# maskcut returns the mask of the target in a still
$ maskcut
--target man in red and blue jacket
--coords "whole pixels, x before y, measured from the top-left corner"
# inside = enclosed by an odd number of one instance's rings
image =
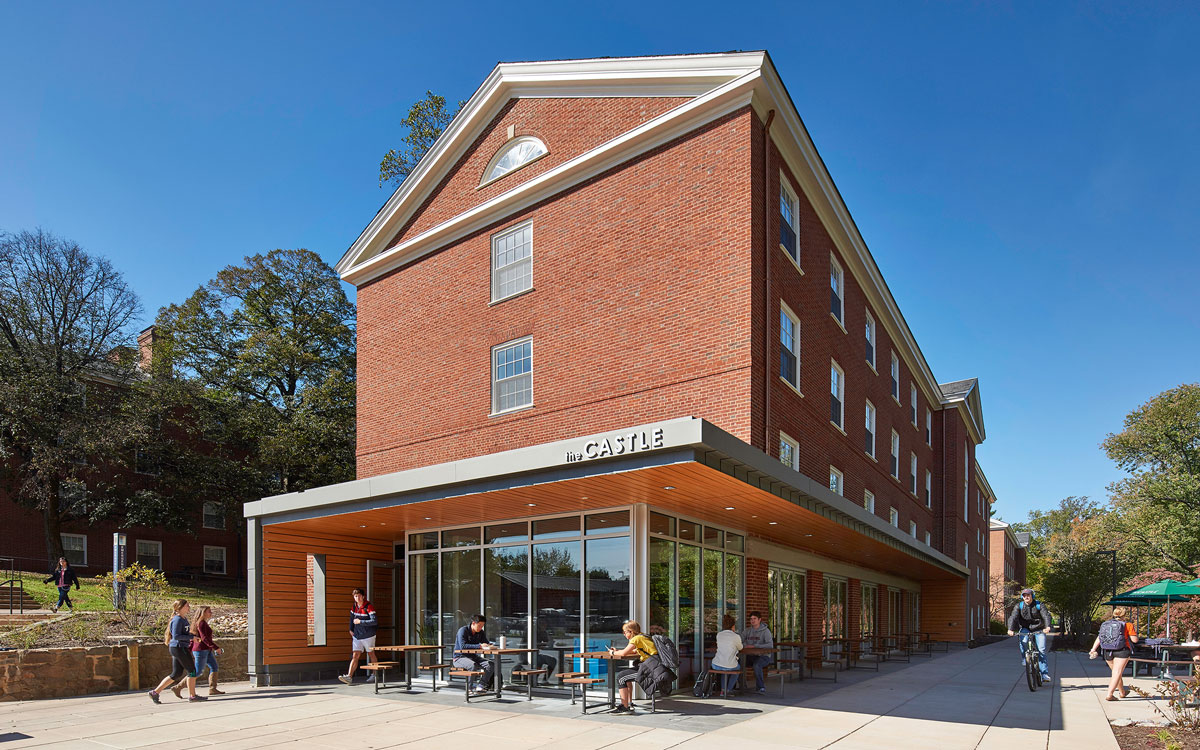
[[[366,598],[365,593],[361,588],[354,588],[353,593],[354,604],[350,613],[350,626],[349,631],[352,637],[352,656],[347,674],[339,676],[339,680],[346,684],[352,684],[361,654],[366,653],[371,663],[378,663],[378,658],[374,652],[378,623],[377,611]],[[372,674],[367,678],[367,682],[373,682],[376,676]]]

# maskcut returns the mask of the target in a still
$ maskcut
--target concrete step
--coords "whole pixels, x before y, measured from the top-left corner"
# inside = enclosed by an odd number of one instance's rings
[[[48,610],[28,610],[24,613],[15,613],[9,614],[5,612],[0,612],[0,628],[6,628],[19,627],[56,617],[55,613]]]

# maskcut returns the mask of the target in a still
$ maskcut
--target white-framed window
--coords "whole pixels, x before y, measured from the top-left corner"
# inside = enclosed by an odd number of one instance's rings
[[[914,427],[918,427],[918,400],[917,389],[915,384],[910,383],[910,419],[911,423]]]
[[[491,239],[492,280],[492,301],[497,302],[528,290],[532,288],[532,222],[525,222],[517,226],[495,234]]]
[[[898,479],[899,475],[899,463],[900,441],[898,433],[893,429],[891,432],[890,457],[890,472],[893,477]]]
[[[865,434],[864,449],[867,455],[876,458],[876,408],[868,399],[865,403]]]
[[[799,202],[786,177],[781,172],[780,179],[780,246],[798,265],[800,260],[799,229]]]
[[[798,442],[785,433],[781,431],[779,441],[779,460],[786,466],[794,470],[799,470],[798,456],[799,452]]]
[[[924,531],[924,542],[927,546],[931,546],[931,531]]]
[[[157,570],[162,570],[162,541],[144,540],[138,539],[136,542],[136,561],[143,566]]]
[[[969,517],[969,454],[966,442],[964,442],[963,453],[964,457],[963,472],[963,487],[964,491],[963,496],[963,516],[966,521]]]
[[[964,541],[964,563],[965,565],[969,563],[969,543]]]
[[[932,474],[930,470],[926,468],[925,475],[925,503],[928,509],[932,507]]]
[[[63,546],[64,554],[71,565],[80,566],[87,566],[87,535],[68,533],[60,533],[60,537]]]
[[[876,322],[868,309],[866,312],[865,335],[865,359],[872,369],[876,369]]]
[[[210,546],[206,545],[204,548],[204,572],[208,574],[221,575],[226,575],[226,548],[218,546]]]
[[[160,472],[160,466],[157,457],[152,451],[142,448],[138,448],[135,452],[135,462],[134,467],[135,473],[144,475],[157,476]]]
[[[497,346],[492,351],[492,377],[493,413],[498,414],[533,405],[532,390],[532,337],[522,339]]]
[[[779,376],[799,391],[799,344],[800,328],[799,319],[785,303],[780,300],[780,367]]]
[[[831,359],[831,388],[830,421],[840,429],[844,429],[844,399],[845,377],[844,372],[836,362]]]
[[[899,404],[899,360],[895,352],[892,350],[890,365],[891,389],[891,394],[894,400]]]
[[[223,530],[225,527],[225,519],[222,505],[218,502],[212,501],[204,502],[203,511],[202,527],[206,529],[218,529]]]
[[[917,526],[916,522],[910,520],[909,525],[909,532],[912,537],[916,539],[918,535]]]
[[[889,508],[889,521],[894,527],[899,528],[899,514],[896,508]]]
[[[875,496],[870,490],[864,490],[864,508],[874,515],[875,512]]]
[[[548,150],[544,143],[538,138],[531,136],[522,136],[511,140],[500,148],[489,163],[483,174],[480,187],[500,178],[546,155]]]
[[[844,326],[844,272],[840,264],[831,253],[830,258],[830,312],[840,325]]]
[[[917,496],[918,482],[917,478],[918,474],[917,457],[915,452],[910,452],[910,491],[913,496]]]
[[[843,495],[844,476],[842,472],[834,467],[830,465],[829,476],[829,489],[839,495]]]
[[[932,417],[930,409],[926,409],[925,414],[925,441],[928,446],[932,447]]]

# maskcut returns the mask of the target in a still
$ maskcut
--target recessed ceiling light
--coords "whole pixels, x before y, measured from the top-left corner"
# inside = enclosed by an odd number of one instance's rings
[[[729,511],[731,511],[735,509],[734,507],[730,506],[726,506],[724,509],[724,510]]]
[[[769,522],[769,525],[777,525],[777,522],[771,521],[773,522]]]
[[[807,537],[811,537],[813,535],[811,534],[806,534],[803,536]]]
[[[666,490],[674,490],[677,489],[673,486],[664,486],[663,489]]]
[[[432,520],[431,517],[424,517],[424,520]]]
[[[366,528],[366,525],[360,525],[359,528]]]
[[[590,498],[587,496],[583,496],[582,495],[581,500],[587,500]]]
[[[527,507],[536,507],[536,504],[534,503],[527,503]]]
[[[751,518],[758,518],[758,516],[756,515],[752,515]]]

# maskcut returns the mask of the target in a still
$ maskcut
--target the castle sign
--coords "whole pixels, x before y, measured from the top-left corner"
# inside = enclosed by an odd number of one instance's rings
[[[662,427],[648,430],[637,430],[612,436],[589,440],[585,442],[580,450],[567,450],[565,456],[566,463],[577,462],[607,457],[625,455],[637,452],[664,448],[664,432]]]

